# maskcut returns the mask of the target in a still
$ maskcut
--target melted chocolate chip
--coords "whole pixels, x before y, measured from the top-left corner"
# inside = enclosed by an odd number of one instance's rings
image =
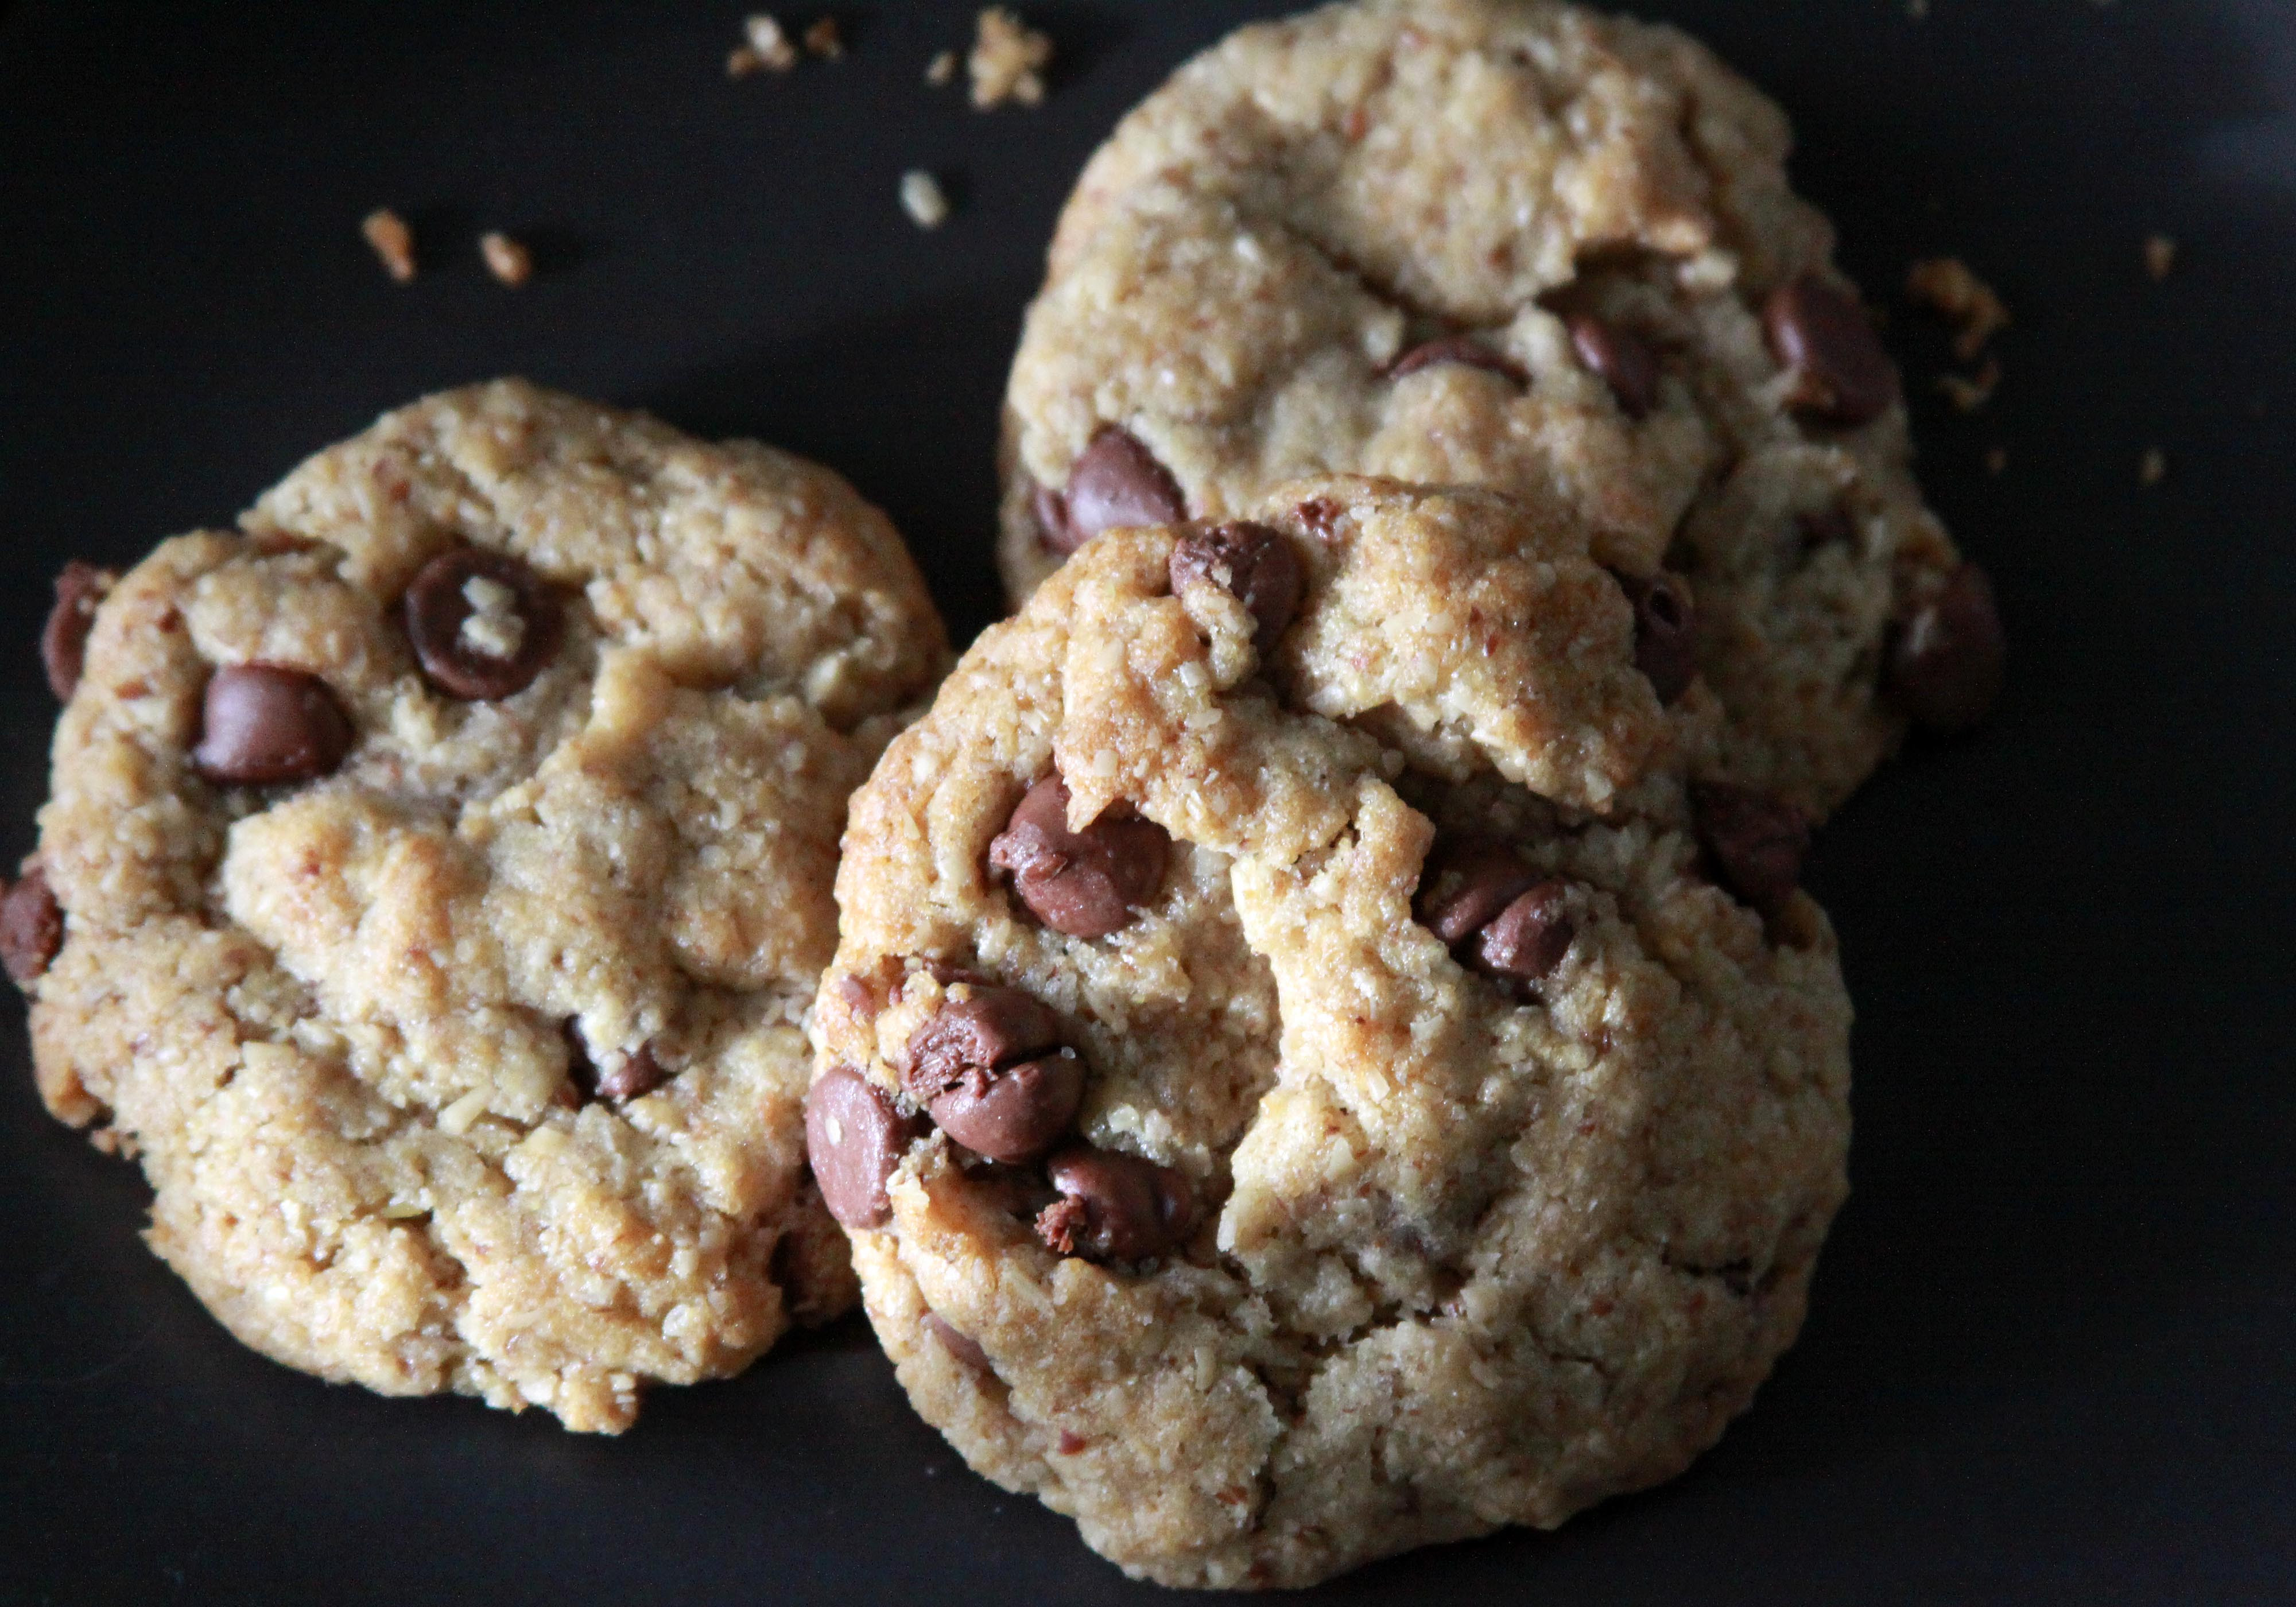
[[[556,592],[525,563],[508,554],[465,545],[438,555],[419,570],[404,597],[405,628],[426,677],[447,694],[466,701],[491,701],[509,697],[529,685],[555,652],[561,634],[562,610]]]
[[[1804,274],[1774,290],[1764,306],[1765,330],[1775,358],[1794,376],[1789,404],[1835,424],[1856,426],[1873,421],[1897,401],[1899,392],[1898,373],[1857,299],[1812,272]]]
[[[650,1040],[619,1060],[611,1070],[601,1071],[581,1035],[577,1021],[570,1017],[562,1024],[562,1035],[569,1053],[569,1074],[585,1100],[603,1098],[619,1103],[640,1097],[659,1086],[668,1075],[655,1058]]]
[[[1701,783],[1692,786],[1695,832],[1718,879],[1744,902],[1767,914],[1781,906],[1794,892],[1812,840],[1809,819],[1794,805],[1751,789],[1723,783]]]
[[[63,913],[37,862],[29,864],[19,879],[0,898],[0,963],[18,985],[28,984],[44,974],[62,947],[64,932]]]
[[[989,1358],[977,1341],[929,1309],[923,1316],[922,1325],[955,1361],[969,1370],[985,1378],[994,1378],[994,1369]]]
[[[1263,524],[1239,521],[1187,535],[1175,545],[1168,562],[1168,578],[1176,594],[1191,583],[1209,582],[1228,591],[1244,604],[1256,621],[1255,644],[1263,659],[1273,648],[1297,612],[1305,586],[1305,570],[1289,540],[1281,532]]]
[[[1428,366],[1448,364],[1467,365],[1499,374],[1519,385],[1528,383],[1526,372],[1509,357],[1478,340],[1467,336],[1447,336],[1431,340],[1406,351],[1390,365],[1386,376],[1395,381]]]
[[[1119,426],[1104,425],[1074,463],[1063,493],[1038,492],[1034,505],[1045,545],[1057,552],[1070,554],[1106,529],[1169,524],[1185,517],[1185,504],[1176,480],[1144,443]]]
[[[1014,988],[973,985],[962,998],[950,997],[913,1031],[906,1044],[906,1086],[921,1103],[957,1086],[969,1072],[998,1070],[1037,1057],[1058,1045],[1058,1023],[1052,1013],[1034,997]]]
[[[55,601],[41,635],[40,649],[47,682],[58,701],[69,701],[81,676],[86,641],[92,628],[97,606],[113,582],[112,575],[77,559],[69,562],[54,581]]]
[[[1049,928],[1075,938],[1098,938],[1123,928],[1162,883],[1169,856],[1170,840],[1162,828],[1120,804],[1111,807],[1078,832],[1066,826],[1070,791],[1057,772],[1031,786],[988,849],[989,865],[1011,873],[1014,893]]]
[[[1164,1253],[1186,1238],[1193,1214],[1193,1191],[1184,1175],[1136,1157],[1078,1144],[1059,1153],[1046,1165],[1051,1182],[1063,1198],[1045,1208],[1036,1225],[1039,1238],[1056,1253],[1099,1261],[1134,1262]]]
[[[1447,946],[1458,946],[1499,915],[1515,899],[1541,881],[1539,873],[1526,865],[1504,845],[1469,841],[1431,857],[1423,873],[1415,902],[1417,919]]]
[[[1622,411],[1634,420],[1644,419],[1657,403],[1660,372],[1657,357],[1647,342],[1632,332],[1587,315],[1574,315],[1567,320],[1567,329],[1579,360],[1589,371],[1606,382]]]
[[[1552,973],[1567,955],[1578,929],[1570,909],[1571,886],[1559,878],[1542,881],[1510,902],[1475,938],[1474,960],[1478,969],[1494,976],[1535,984]]]
[[[1984,717],[1999,694],[2005,675],[2005,637],[1988,578],[1978,565],[1965,562],[1956,569],[1938,593],[1893,629],[1884,670],[1890,698],[1923,728],[1939,734],[1953,734],[1970,729]]]
[[[900,1116],[888,1095],[848,1065],[832,1068],[810,1088],[806,1103],[805,1122],[808,1160],[830,1214],[848,1227],[873,1228],[890,1220],[891,1210],[886,1183],[906,1147],[927,1130],[920,1118]]]
[[[1646,579],[1613,571],[1634,611],[1636,634],[1635,661],[1662,703],[1671,705],[1686,691],[1696,674],[1696,615],[1685,585],[1677,577],[1662,570]]]
[[[1062,1052],[992,1070],[966,1067],[953,1086],[931,1098],[927,1108],[934,1120],[958,1144],[991,1160],[1015,1165],[1041,1156],[1068,1130],[1080,1103],[1084,1084],[1083,1065],[1072,1051]]]
[[[250,664],[218,668],[205,687],[201,738],[191,755],[193,767],[209,780],[226,784],[275,784],[310,780],[334,771],[356,739],[352,723],[326,684],[315,675],[278,666]]]

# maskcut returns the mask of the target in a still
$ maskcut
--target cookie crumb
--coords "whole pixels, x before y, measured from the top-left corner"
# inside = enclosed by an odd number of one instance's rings
[[[812,53],[829,60],[840,59],[845,52],[839,26],[833,16],[824,14],[809,26],[803,36],[804,45]]]
[[[913,169],[904,174],[899,184],[899,199],[904,209],[920,228],[930,230],[939,227],[948,217],[951,209],[944,190],[933,175],[922,169]]]
[[[2001,378],[2001,369],[1997,359],[1988,357],[1974,378],[1955,373],[1940,374],[1936,381],[1937,387],[1959,412],[1969,413],[1980,409],[1989,400]]]
[[[1997,446],[1988,450],[1983,460],[1985,468],[1989,474],[1998,476],[2005,471],[2008,463],[2008,455],[2005,448]]]
[[[2155,282],[2165,281],[2174,269],[2178,250],[2177,242],[2169,235],[2156,234],[2147,237],[2143,245],[2143,259],[2145,271]]]
[[[417,268],[413,232],[408,225],[392,209],[381,207],[366,216],[360,231],[394,283],[406,283],[414,280]]]
[[[928,84],[938,87],[946,86],[954,80],[957,68],[957,58],[954,50],[943,50],[935,55],[926,69],[924,78]]]
[[[1956,257],[1917,260],[1909,270],[1906,287],[1908,297],[1929,307],[1956,325],[1955,354],[1963,362],[1974,361],[1993,336],[2011,323],[2010,314],[1997,294]]]
[[[481,256],[489,273],[503,284],[513,288],[523,286],[532,277],[533,265],[530,250],[512,236],[498,231],[490,231],[482,235],[480,244]]]
[[[2146,448],[2140,461],[2138,477],[2140,485],[2148,488],[2159,485],[2165,478],[2169,470],[2165,453],[2158,447]]]
[[[1029,29],[1013,11],[998,5],[983,9],[977,18],[977,36],[968,61],[972,102],[976,109],[988,110],[1013,101],[1030,108],[1042,102],[1046,92],[1042,72],[1053,58],[1052,40],[1043,32]]]

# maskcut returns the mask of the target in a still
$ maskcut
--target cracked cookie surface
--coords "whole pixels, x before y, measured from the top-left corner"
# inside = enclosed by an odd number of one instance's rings
[[[1898,743],[1910,714],[1934,724],[1920,687],[1894,685],[1892,647],[1947,586],[1960,560],[1915,485],[1895,373],[1832,260],[1832,227],[1787,184],[1788,125],[1776,107],[1681,33],[1533,0],[1362,0],[1242,30],[1191,62],[1129,115],[1086,168],[1062,218],[1007,388],[999,561],[1016,602],[1095,530],[1114,525],[1233,517],[1283,479],[1326,471],[1488,486],[1588,522],[1602,562],[1637,578],[1677,572],[1696,603],[1696,662],[1724,710],[1716,772],[1827,814]]]
[[[1721,828],[1686,789],[1630,781],[1663,736],[1664,715],[1635,660],[1633,610],[1572,531],[1495,495],[1340,479],[1285,488],[1241,524],[1114,530],[1081,552],[974,646],[856,796],[839,882],[842,939],[816,1006],[812,1160],[853,1242],[867,1311],[914,1403],[979,1472],[1077,1519],[1086,1542],[1132,1573],[1177,1586],[1300,1587],[1382,1554],[1519,1522],[1550,1526],[1603,1496],[1669,1478],[1718,1437],[1800,1327],[1815,1255],[1845,1187],[1849,1013],[1830,929],[1751,795]],[[1760,864],[1753,909],[1710,877]]]
[[[55,739],[38,863],[64,914],[62,951],[28,984],[40,1090],[53,1113],[139,1158],[154,1191],[149,1242],[238,1338],[285,1364],[397,1395],[453,1390],[595,1431],[626,1427],[646,1381],[686,1382],[739,1371],[791,1323],[833,1316],[854,1292],[843,1247],[802,1165],[806,1008],[835,939],[832,883],[846,798],[946,661],[940,623],[895,531],[834,474],[755,443],[702,444],[645,418],[506,381],[427,398],[308,461],[244,516],[242,531],[174,538],[109,588]]]

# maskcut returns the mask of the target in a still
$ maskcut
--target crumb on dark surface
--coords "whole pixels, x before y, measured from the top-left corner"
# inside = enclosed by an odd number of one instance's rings
[[[2171,236],[2156,234],[2147,237],[2143,244],[2143,262],[2148,275],[2156,282],[2165,281],[2175,268],[2178,250],[2178,244]]]
[[[483,234],[480,242],[480,254],[489,273],[503,284],[514,288],[525,285],[534,274],[532,254],[528,247],[509,234],[499,231],[490,231]]]
[[[1907,272],[1907,296],[1940,315],[1955,327],[1954,354],[1963,362],[1974,362],[1995,334],[2012,322],[2007,307],[1993,289],[1955,257],[1917,260]]]
[[[388,208],[380,208],[368,214],[362,223],[361,232],[392,280],[401,284],[411,282],[416,275],[417,266],[413,230],[398,214]]]
[[[944,190],[933,175],[922,169],[912,169],[902,176],[899,186],[899,201],[913,221],[922,229],[931,230],[938,227],[947,219],[951,208]]]
[[[2001,367],[1997,358],[1988,356],[1973,377],[1950,373],[1939,375],[1935,382],[1938,389],[1959,412],[1967,413],[1977,411],[1989,401],[2001,379]]]
[[[956,53],[953,50],[942,50],[936,54],[927,67],[924,76],[927,84],[936,86],[944,86],[954,81],[958,65]]]
[[[968,60],[972,102],[976,109],[988,110],[1013,102],[1030,108],[1042,102],[1046,90],[1043,75],[1053,56],[1052,42],[1045,33],[1028,28],[1017,14],[1006,7],[991,5],[978,13],[976,38]]]
[[[827,60],[840,60],[844,53],[844,47],[839,25],[834,16],[824,14],[814,21],[806,30],[802,37],[806,49]]]

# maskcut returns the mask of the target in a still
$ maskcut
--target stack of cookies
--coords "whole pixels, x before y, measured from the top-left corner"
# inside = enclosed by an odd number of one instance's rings
[[[1787,187],[1782,114],[1685,37],[1537,0],[1360,0],[1234,35],[1135,110],[1087,166],[1060,223],[1008,389],[999,561],[1018,611],[949,667],[932,603],[887,521],[828,470],[507,381],[428,398],[307,463],[227,532],[176,538],[119,579],[74,568],[43,644],[65,708],[38,853],[0,906],[0,949],[29,996],[43,1096],[150,1176],[153,1245],[240,1338],[288,1364],[396,1394],[455,1390],[610,1431],[628,1424],[644,1384],[724,1375],[859,1295],[914,1403],[981,1473],[1074,1516],[1088,1543],[1133,1574],[1181,1586],[1300,1586],[1392,1551],[1570,1513],[1673,1474],[1717,1438],[1794,1336],[1846,1172],[1849,1010],[1826,916],[1797,885],[1810,833],[1915,726],[1962,730],[1998,690],[2004,650],[1989,589],[1921,503],[1894,369],[1832,260],[1829,226]]]

